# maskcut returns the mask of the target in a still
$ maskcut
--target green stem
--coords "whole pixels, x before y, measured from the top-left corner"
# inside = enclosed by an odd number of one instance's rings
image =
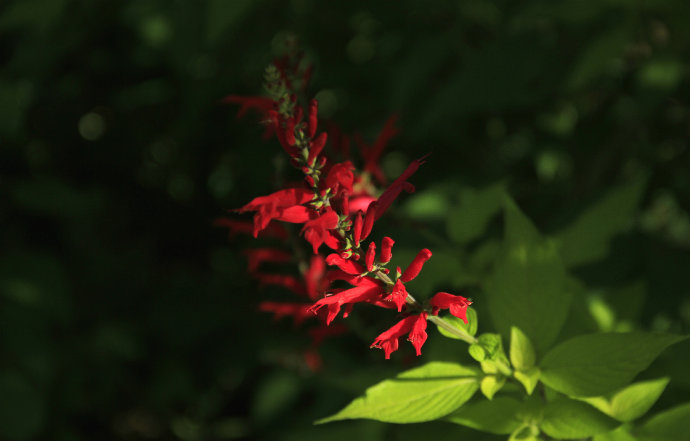
[[[474,337],[462,330],[454,326],[449,323],[443,318],[438,316],[431,315],[427,317],[427,320],[446,330],[451,334],[464,341],[470,344],[474,344],[479,341]]]

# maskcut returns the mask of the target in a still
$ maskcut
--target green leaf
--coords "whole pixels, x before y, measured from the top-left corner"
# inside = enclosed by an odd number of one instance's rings
[[[500,334],[488,333],[484,333],[477,338],[478,343],[471,345],[468,349],[471,356],[481,363],[482,371],[487,374],[494,374],[501,373],[505,375],[511,375],[511,371],[510,364],[503,349],[502,340]]]
[[[460,318],[458,318],[452,315],[444,316],[443,319],[450,324],[460,329],[473,336],[476,334],[478,328],[477,315],[475,310],[471,307],[466,310],[466,317],[469,323],[465,324]],[[456,339],[460,339],[460,338],[441,327],[437,326],[438,331],[443,335],[449,338]]]
[[[533,367],[528,370],[524,371],[514,371],[513,375],[524,387],[529,396],[531,395],[538,382],[541,375],[541,370],[537,367]]]
[[[666,377],[653,380],[635,383],[617,392],[609,399],[598,397],[582,399],[608,415],[620,421],[626,422],[634,420],[645,414],[653,405],[663,392],[670,379]]]
[[[492,400],[494,395],[502,388],[506,381],[505,377],[497,375],[488,375],[481,379],[480,388],[482,393],[490,400]]]
[[[593,441],[638,441],[638,439],[630,434],[627,427],[622,426],[610,432],[595,435],[593,438]]]
[[[609,191],[598,201],[591,206],[585,211],[567,227],[557,235],[556,240],[559,244],[563,262],[568,268],[577,266],[602,259],[608,255],[611,239],[616,235],[625,231],[631,226],[634,215],[646,185],[647,177],[643,177],[626,185],[615,188]]]
[[[528,337],[517,327],[513,326],[511,332],[510,361],[515,368],[522,371],[527,370],[533,367],[535,363],[535,355],[533,347]]]
[[[489,311],[496,326],[502,335],[510,335],[511,326],[518,326],[535,346],[537,350],[545,350],[552,344],[565,321],[569,308],[572,293],[566,288],[566,275],[557,250],[554,244],[542,238],[530,221],[509,198],[505,201],[505,237],[502,254],[498,259],[492,276],[487,285],[487,300]]]
[[[450,415],[445,419],[448,421],[482,431],[497,434],[509,434],[516,430],[522,423],[516,418],[516,413],[521,404],[518,400],[507,397],[497,397],[491,401],[483,400],[472,404],[466,405]]]
[[[517,428],[509,437],[508,441],[540,441],[543,439],[539,437],[540,432],[539,428],[534,424],[525,423]]]
[[[650,438],[654,440],[665,441],[686,441],[690,440],[690,402],[675,407],[655,415],[642,426],[640,432],[643,436],[642,439],[646,440]]]
[[[661,333],[630,332],[632,333],[601,333],[578,336],[562,343],[546,354],[541,363],[542,372],[541,381],[553,389],[568,395],[581,397],[604,395],[623,387],[633,379],[636,374],[643,370],[667,347],[687,337]]]
[[[540,424],[541,430],[548,435],[557,439],[565,439],[586,438],[601,433],[608,432],[620,424],[616,421],[583,402],[572,400],[565,398],[561,398],[548,403],[544,409],[544,417]]]
[[[460,194],[460,203],[457,207],[452,208],[446,217],[448,221],[447,225],[447,229],[450,239],[461,245],[481,236],[485,230],[490,219],[497,214],[501,207],[502,200],[504,196],[504,186],[501,182],[479,190],[468,189],[463,189]]]
[[[355,399],[349,405],[334,415],[317,421],[316,424],[340,420],[363,418],[394,423],[407,423],[428,421],[440,418],[455,410],[471,398],[479,386],[479,371],[475,368],[465,367],[455,363],[443,362],[432,362],[422,366],[402,373],[393,379],[389,379],[367,389],[364,396]]]

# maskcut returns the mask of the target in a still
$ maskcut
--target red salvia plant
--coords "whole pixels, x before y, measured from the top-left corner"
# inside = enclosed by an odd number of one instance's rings
[[[364,303],[397,311],[403,318],[376,338],[370,347],[383,349],[386,360],[399,347],[399,338],[406,335],[419,356],[427,335],[425,331],[428,319],[459,338],[472,343],[476,339],[437,316],[443,308],[467,323],[466,311],[471,301],[464,297],[442,292],[436,294],[428,302],[420,303],[408,291],[405,284],[418,276],[432,253],[429,249],[422,249],[403,272],[399,267],[392,274],[387,266],[391,260],[394,239],[383,237],[379,249],[373,241],[366,242],[376,223],[403,191],[410,193],[416,190],[409,180],[424,162],[425,158],[416,159],[383,191],[377,190],[374,183],[385,184],[386,179],[378,162],[389,140],[398,133],[395,116],[389,118],[373,145],[368,145],[358,136],[354,137],[364,160],[361,172],[350,158],[337,163],[325,153],[330,139],[327,132],[319,130],[318,100],[312,99],[301,106],[300,96],[306,89],[311,69],[302,67],[301,57],[292,55],[275,61],[265,71],[265,86],[268,97],[227,96],[223,102],[240,104],[239,117],[251,109],[258,112],[266,126],[266,136],[274,135],[294,167],[301,171],[304,177],[302,182],[288,186],[268,195],[257,197],[235,211],[239,213],[254,213],[253,224],[231,219],[220,219],[216,224],[228,227],[232,235],[240,232],[287,237],[286,229],[276,222],[300,225],[299,233],[311,245],[313,257],[301,263],[301,278],[291,275],[263,273],[260,269],[265,262],[281,263],[290,262],[295,254],[278,249],[262,248],[247,251],[250,273],[262,284],[280,285],[309,299],[310,303],[261,302],[259,310],[273,313],[276,318],[291,316],[297,325],[315,315],[328,327],[341,311],[346,318],[356,303]],[[349,156],[349,138],[331,123],[328,131],[336,135],[330,149]],[[316,346],[326,335],[341,333],[343,327],[327,328],[322,326],[311,331]],[[312,352],[308,352],[306,359],[316,366]],[[343,289],[342,281],[350,286]]]

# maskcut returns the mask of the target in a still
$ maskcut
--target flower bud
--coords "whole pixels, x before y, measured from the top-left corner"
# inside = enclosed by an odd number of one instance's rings
[[[372,240],[369,245],[365,258],[365,260],[367,271],[372,271],[373,269],[374,262],[375,258],[376,248],[375,244]]]
[[[402,275],[401,279],[404,283],[414,279],[420,272],[424,264],[432,255],[431,251],[427,249],[422,249],[413,260]]]
[[[382,239],[382,243],[380,256],[380,260],[382,264],[386,264],[391,260],[392,256],[392,246],[394,245],[394,241],[389,237],[385,237]]]

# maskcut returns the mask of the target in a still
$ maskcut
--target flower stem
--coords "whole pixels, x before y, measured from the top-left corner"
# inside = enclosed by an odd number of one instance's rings
[[[456,337],[470,344],[475,344],[478,340],[474,337],[462,330],[454,326],[449,323],[443,318],[438,316],[430,315],[427,319],[438,326],[443,328],[451,334]]]

